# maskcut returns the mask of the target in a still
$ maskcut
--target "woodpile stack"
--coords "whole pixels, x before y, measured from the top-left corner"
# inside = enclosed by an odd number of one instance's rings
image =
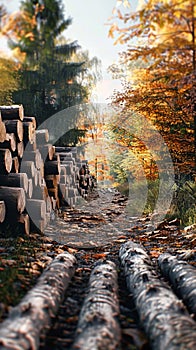
[[[37,230],[43,232],[51,217],[52,213],[57,211],[62,206],[74,206],[81,196],[86,197],[90,186],[90,176],[87,161],[81,160],[76,147],[55,147],[49,143],[49,133],[47,129],[36,129],[36,117],[28,117],[24,115],[24,110],[22,105],[13,105],[11,106],[0,106],[0,229],[5,229],[8,225],[18,233],[24,233],[28,234],[31,230]]]

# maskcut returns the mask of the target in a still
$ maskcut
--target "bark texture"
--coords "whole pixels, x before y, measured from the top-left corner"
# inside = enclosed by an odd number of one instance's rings
[[[40,277],[35,287],[31,289],[18,305],[12,309],[7,319],[1,324],[0,331],[0,350],[34,350],[39,349],[40,339],[42,337],[46,334],[51,324],[52,318],[54,318],[63,299],[65,291],[69,283],[69,282],[75,271],[76,260],[74,256],[68,253],[64,253],[58,255],[49,266],[48,266]]]
[[[160,280],[153,267],[147,253],[145,251],[141,246],[136,244],[131,241],[129,241],[120,248],[119,254],[122,265],[123,265],[128,289],[133,296],[140,320],[150,341],[152,350],[175,350],[196,349],[196,324],[187,311],[184,305],[171,290],[168,285]]]
[[[168,278],[172,286],[176,293],[183,301],[187,307],[190,312],[196,320],[196,269],[192,266],[186,262],[182,260],[178,260],[175,256],[170,255],[168,252],[164,254],[160,255],[158,260],[161,271],[166,278]]]
[[[113,350],[118,348],[120,341],[120,327],[117,319],[119,312],[118,294],[117,273],[115,264],[108,260],[106,263],[102,263],[94,268],[90,276],[88,293],[84,301],[79,318],[76,335],[76,338],[72,348],[74,349],[91,350],[101,349],[102,350]]]

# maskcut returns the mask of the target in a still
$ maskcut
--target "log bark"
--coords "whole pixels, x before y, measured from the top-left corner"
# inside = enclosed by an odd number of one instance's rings
[[[19,213],[21,213],[24,211],[26,203],[25,194],[24,189],[22,188],[12,187],[0,186],[0,200],[2,200],[5,202],[6,208],[6,218],[8,217],[10,218],[15,216]]]
[[[29,215],[24,213],[22,215],[21,213],[19,217],[18,215],[17,221],[19,228],[20,234],[29,235],[30,233],[30,224]]]
[[[0,174],[6,174],[11,172],[12,166],[12,157],[11,153],[9,149],[1,149],[0,147]]]
[[[29,142],[31,144],[33,144],[35,140],[35,130],[33,122],[27,121],[23,121],[23,138],[25,145]]]
[[[81,310],[77,327],[76,336],[72,349],[89,350],[94,350],[99,349],[106,350],[113,350],[119,348],[120,338],[120,327],[117,318],[119,314],[118,289],[116,265],[110,261],[104,262],[95,267],[92,272],[90,277],[89,284],[88,293],[85,299]]]
[[[41,154],[44,161],[47,160],[53,160],[53,159],[55,152],[55,147],[51,144],[46,144],[39,147],[39,149]]]
[[[128,289],[133,296],[140,320],[149,338],[152,350],[161,350],[165,349],[169,350],[186,349],[192,349],[196,348],[196,324],[187,311],[184,305],[171,290],[167,284],[161,281],[155,271],[147,254],[141,246],[133,243],[132,241],[129,241],[120,248],[119,254],[122,266],[123,265]]]
[[[25,150],[22,163],[23,162],[29,161],[34,162],[36,168],[39,169],[40,169],[40,168],[42,164],[42,158],[40,153],[38,149],[34,150],[36,151],[27,151]]]
[[[161,271],[165,277],[169,280],[172,286],[177,295],[181,298],[187,307],[190,312],[194,317],[196,321],[196,269],[185,261],[179,260],[174,256],[170,255],[169,253],[165,253],[160,255],[158,261]]]
[[[6,128],[4,123],[0,120],[0,142],[4,142],[6,139]]]
[[[9,133],[14,133],[14,136],[15,134],[17,140],[19,141],[23,141],[23,123],[19,120],[5,120],[4,123],[6,128],[6,132]]]
[[[1,116],[2,116],[2,120],[10,120],[17,119],[22,121],[24,117],[24,109],[22,105],[12,105],[10,106],[0,106]]]
[[[11,134],[6,134],[6,138],[4,142],[1,142],[0,146],[2,150],[3,149],[8,149],[12,152],[14,152],[16,149],[16,139],[14,134],[13,133]],[[1,130],[0,132],[1,134]]]
[[[23,122],[30,122],[34,125],[33,126],[35,130],[37,126],[36,118],[35,117],[25,116],[24,115]]]
[[[35,170],[35,166],[34,162],[30,161],[22,161],[20,169],[20,172],[25,173],[27,174],[28,178],[34,178],[36,169]]]
[[[4,201],[0,201],[0,223],[3,223],[5,219],[6,214],[6,210],[5,203]]]
[[[0,175],[0,184],[1,186],[14,187],[20,187],[24,189],[27,194],[28,188],[28,178],[26,173],[11,173],[7,175]]]
[[[26,295],[17,306],[12,309],[7,319],[1,324],[0,333],[0,350],[10,349],[11,350],[35,350],[39,349],[40,339],[44,337],[48,331],[53,319],[57,313],[61,302],[63,301],[64,295],[70,281],[75,272],[76,260],[74,256],[66,252],[58,255],[47,267],[39,278],[37,284]]]
[[[56,161],[46,161],[44,165],[44,172],[46,176],[49,175],[60,175],[60,171],[61,167],[60,166],[60,162]]]
[[[26,204],[26,209],[30,217],[34,222],[38,222],[40,219],[44,219],[46,214],[46,204],[44,200],[34,199],[27,199]]]
[[[39,129],[41,130],[36,130],[36,142],[38,145],[42,145],[46,144],[49,140],[49,133],[47,129]]]
[[[13,157],[12,161],[12,165],[11,172],[14,173],[18,173],[19,171],[20,165],[19,160],[17,156],[16,156],[14,157]]]

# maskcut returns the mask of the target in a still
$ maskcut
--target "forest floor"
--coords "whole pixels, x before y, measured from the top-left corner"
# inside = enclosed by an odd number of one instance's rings
[[[86,294],[89,276],[93,268],[99,260],[110,260],[116,263],[118,274],[120,313],[119,320],[122,335],[121,350],[138,349],[151,349],[148,340],[138,319],[138,315],[131,297],[126,287],[125,281],[118,257],[120,246],[128,240],[141,244],[148,253],[154,266],[158,273],[157,259],[160,254],[167,252],[178,256],[196,266],[196,252],[195,248],[196,238],[196,229],[184,230],[179,228],[177,219],[171,221],[165,220],[155,228],[152,227],[150,215],[139,218],[129,216],[127,210],[127,199],[115,190],[99,190],[93,191],[88,200],[74,209],[62,208],[58,216],[47,228],[44,234],[31,233],[28,237],[12,237],[14,233],[0,233],[0,321],[4,320],[12,306],[17,304],[25,293],[33,286],[44,269],[53,259],[57,255],[65,251],[74,254],[77,259],[77,265],[76,272],[66,292],[65,298],[61,306],[57,317],[54,321],[51,329],[48,333],[46,340],[43,340],[40,350],[70,349],[73,342],[82,303]]]

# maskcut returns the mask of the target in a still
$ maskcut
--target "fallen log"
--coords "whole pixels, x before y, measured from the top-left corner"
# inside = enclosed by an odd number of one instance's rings
[[[158,259],[159,266],[163,274],[170,282],[173,288],[176,293],[183,301],[187,307],[189,311],[194,317],[196,320],[196,269],[185,261],[179,260],[174,256],[170,255],[169,253],[165,253],[160,255]]]
[[[22,121],[24,117],[24,109],[22,105],[12,105],[10,106],[0,106],[1,116],[2,116],[2,120],[10,120],[17,119]]]
[[[192,349],[196,348],[196,324],[189,314],[184,305],[171,290],[168,285],[159,279],[148,255],[141,246],[136,244],[131,241],[128,241],[120,248],[119,255],[125,273],[128,290],[133,296],[140,320],[149,339],[152,350],[160,350],[165,349],[169,350],[186,349]]]
[[[4,201],[0,201],[0,223],[3,223],[5,219],[6,211],[5,202]]]
[[[7,349],[12,350],[16,350],[20,349],[25,350],[35,350],[39,349],[40,339],[45,336],[51,324],[53,318],[55,317],[60,305],[63,300],[65,291],[75,271],[76,260],[74,256],[66,252],[62,254],[59,254],[47,267],[39,278],[37,283],[34,288],[31,289],[17,306],[11,309],[9,316],[1,325],[0,330],[0,349],[3,350]]]
[[[77,327],[76,336],[72,349],[88,350],[97,349],[102,349],[113,350],[119,348],[120,338],[120,327],[117,319],[119,312],[117,273],[115,264],[109,260],[104,263],[103,262],[94,268],[91,274],[89,282],[88,293],[85,299],[81,310]]]

